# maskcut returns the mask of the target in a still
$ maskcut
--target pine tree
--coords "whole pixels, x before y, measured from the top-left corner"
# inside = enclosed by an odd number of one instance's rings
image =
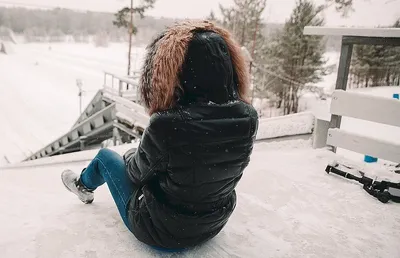
[[[234,0],[234,4],[232,7],[226,8],[220,5],[220,11],[222,15],[222,19],[216,23],[218,23],[232,32],[239,44],[247,50],[251,57],[251,63],[252,83],[254,88],[252,92],[252,100],[256,95],[261,95],[265,92],[260,92],[258,85],[262,84],[263,77],[257,67],[265,63],[266,39],[262,33],[265,27],[265,25],[262,20],[262,15],[266,7],[266,0]]]
[[[132,40],[132,36],[136,34],[138,30],[136,26],[134,26],[133,22],[133,18],[134,14],[138,14],[143,19],[145,11],[154,7],[155,0],[142,0],[141,5],[137,6],[138,7],[133,7],[133,0],[131,0],[131,4],[130,7],[125,7],[118,11],[115,15],[116,20],[112,23],[119,28],[127,28],[129,33],[129,40],[128,61],[127,74],[129,77],[131,70],[131,58]]]
[[[324,51],[324,42],[322,36],[315,36],[303,35],[304,26],[320,26],[324,24],[324,20],[320,15],[324,7],[315,5],[311,2],[307,0],[298,0],[294,9],[290,17],[286,22],[282,31],[276,35],[268,50],[269,64],[266,69],[271,76],[269,88],[275,93],[278,98],[278,108],[284,107],[284,115],[298,112],[299,100],[306,86],[313,83],[320,81],[327,72],[326,62],[323,57]]]
[[[149,9],[153,8],[156,1],[157,0],[143,0],[141,5],[140,5],[136,7],[125,7],[118,11],[115,15],[115,19],[112,23],[119,28],[123,27],[124,28],[131,28],[136,33],[137,31],[137,27],[133,25],[135,24],[130,24],[130,13],[137,14],[142,18],[144,17],[144,13]]]
[[[253,48],[254,38],[256,38],[256,42],[255,51],[258,49],[260,44],[263,39],[261,32],[264,27],[261,16],[265,9],[266,5],[266,0],[234,0],[234,7],[226,8],[220,5],[220,10],[222,14],[222,19],[221,24],[226,28],[233,32],[235,37],[238,41],[240,45],[245,47],[253,52]]]

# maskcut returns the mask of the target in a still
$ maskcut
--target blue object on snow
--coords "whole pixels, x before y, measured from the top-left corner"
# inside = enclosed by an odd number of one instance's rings
[[[365,155],[364,160],[365,162],[369,163],[373,163],[378,161],[378,158],[373,157],[371,156]]]
[[[393,96],[394,99],[399,99],[399,93],[394,93]]]

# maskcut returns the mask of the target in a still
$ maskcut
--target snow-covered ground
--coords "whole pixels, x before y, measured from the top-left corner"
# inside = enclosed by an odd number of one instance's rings
[[[255,145],[251,163],[246,170],[237,190],[238,198],[237,207],[228,224],[217,237],[203,245],[179,254],[163,253],[152,249],[139,242],[124,226],[112,199],[105,186],[98,189],[95,194],[95,202],[91,205],[84,205],[73,195],[65,190],[60,180],[60,172],[67,167],[79,172],[88,161],[71,163],[2,170],[0,174],[0,193],[1,199],[0,226],[0,252],[2,258],[22,257],[26,258],[83,257],[87,258],[130,257],[314,257],[334,258],[339,257],[400,257],[400,247],[398,243],[400,236],[400,206],[396,204],[383,204],[371,197],[357,184],[324,172],[326,165],[338,157],[328,151],[311,149],[309,141],[288,141],[276,143],[260,143]],[[377,165],[371,165],[372,172],[383,177],[395,178],[397,176],[384,171]],[[66,162],[69,155],[65,155]]]
[[[5,154],[11,162],[17,161],[42,147],[66,132],[72,127],[79,114],[78,88],[76,84],[76,79],[82,79],[85,92],[83,102],[85,106],[103,85],[103,71],[109,71],[122,75],[126,73],[127,48],[126,44],[114,44],[107,48],[97,48],[89,44],[66,44],[22,44],[14,46],[14,53],[7,55],[0,55],[0,119],[1,123],[0,130],[0,164],[5,162]],[[139,68],[142,62],[144,50],[136,47],[133,51],[133,67]]]

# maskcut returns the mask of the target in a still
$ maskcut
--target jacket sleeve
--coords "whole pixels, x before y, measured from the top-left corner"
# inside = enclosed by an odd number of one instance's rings
[[[141,141],[137,150],[133,149],[124,154],[124,158],[127,170],[130,177],[136,185],[141,186],[145,185],[148,182],[155,176],[157,171],[161,171],[165,170],[166,162],[165,164],[166,154],[165,139],[163,133],[163,128],[165,124],[159,115],[153,115],[148,126],[143,134]]]

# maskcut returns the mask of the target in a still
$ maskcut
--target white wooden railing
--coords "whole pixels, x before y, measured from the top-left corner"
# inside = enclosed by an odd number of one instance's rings
[[[138,86],[139,76],[138,72],[134,72],[132,76],[127,77],[123,77],[109,72],[104,72],[104,81],[103,86],[104,88],[108,88],[118,93],[119,96],[124,97],[131,95],[136,97],[136,93],[138,89]]]
[[[360,93],[348,92],[342,90],[338,90],[333,93],[330,114],[339,116],[350,117],[377,123],[400,127],[400,100],[386,98],[368,95]],[[326,143],[331,146],[338,147],[390,161],[396,162],[400,162],[400,144],[362,135],[357,133],[351,132],[338,128],[329,128],[327,131],[327,139]]]

